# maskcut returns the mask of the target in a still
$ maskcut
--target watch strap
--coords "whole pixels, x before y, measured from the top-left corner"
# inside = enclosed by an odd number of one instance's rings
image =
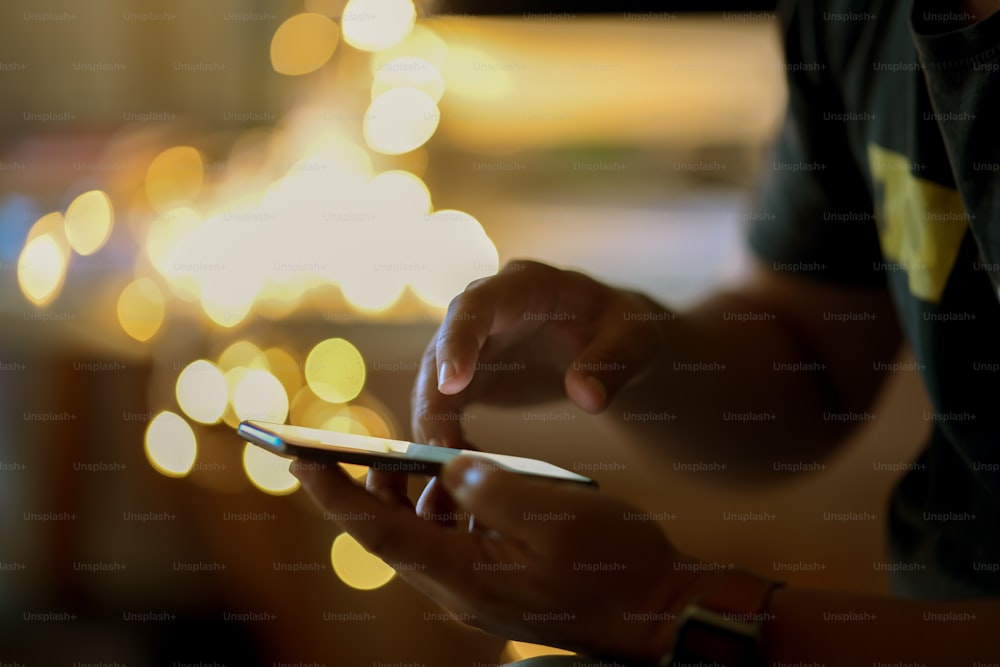
[[[764,621],[774,617],[766,610],[771,593],[784,583],[765,578],[743,570],[731,570],[725,573],[685,607],[678,617],[674,650],[660,662],[662,667],[687,664],[713,665],[720,667],[752,667],[761,661],[761,644]]]

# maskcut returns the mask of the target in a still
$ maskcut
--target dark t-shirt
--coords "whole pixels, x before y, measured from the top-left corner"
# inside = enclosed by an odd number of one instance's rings
[[[1000,277],[1000,14],[968,26],[962,16],[909,1],[881,2],[804,2],[788,6],[784,14],[790,94],[789,110],[749,234],[752,249],[776,269],[857,285],[888,285],[933,406],[931,441],[893,492],[888,519],[893,590],[902,595],[939,598],[1000,595],[1000,300],[991,276]]]

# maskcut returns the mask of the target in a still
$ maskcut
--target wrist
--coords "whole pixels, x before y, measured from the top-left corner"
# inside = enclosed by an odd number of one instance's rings
[[[729,667],[754,667],[764,664],[765,656],[764,637],[765,623],[775,618],[769,607],[772,593],[785,584],[741,569],[731,569],[721,573],[689,599],[674,621],[674,637],[666,652],[662,654],[657,664],[662,667],[678,664],[705,663]]]
[[[653,665],[657,665],[664,655],[672,653],[677,635],[678,621],[685,609],[708,590],[712,589],[725,575],[726,571],[715,569],[713,565],[687,556],[679,555],[670,565],[672,570],[664,575],[661,585],[654,589],[656,613],[653,617],[658,621],[651,624],[650,631],[641,646],[640,659]]]

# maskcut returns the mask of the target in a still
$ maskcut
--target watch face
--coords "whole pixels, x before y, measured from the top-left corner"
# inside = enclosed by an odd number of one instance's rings
[[[759,664],[759,624],[746,624],[746,630],[738,631],[729,627],[731,622],[716,622],[722,620],[718,614],[701,608],[695,608],[682,613],[671,666],[676,667],[750,667]]]

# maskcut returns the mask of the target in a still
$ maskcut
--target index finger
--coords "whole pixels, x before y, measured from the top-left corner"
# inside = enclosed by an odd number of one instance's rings
[[[422,572],[439,581],[447,580],[460,564],[469,560],[475,555],[475,545],[467,535],[447,530],[432,522],[425,521],[403,506],[384,502],[354,482],[335,465],[324,471],[317,467],[293,465],[292,471],[312,497],[329,512],[333,520],[360,543],[367,550],[393,566],[401,564],[417,564],[415,571]]]
[[[413,438],[422,443],[439,446],[459,447],[463,438],[459,419],[466,401],[466,396],[461,393],[448,395],[439,391],[437,377],[437,340],[441,332],[440,328],[425,351],[413,389],[411,401],[412,413],[411,417]]]
[[[558,296],[557,280],[561,271],[536,262],[520,261],[509,263],[495,276],[473,283],[451,302],[445,319],[436,337],[435,366],[439,392],[451,396],[465,389],[473,378],[480,352],[489,338],[501,334],[507,337],[514,337],[541,328],[543,320],[526,315],[552,311]]]

